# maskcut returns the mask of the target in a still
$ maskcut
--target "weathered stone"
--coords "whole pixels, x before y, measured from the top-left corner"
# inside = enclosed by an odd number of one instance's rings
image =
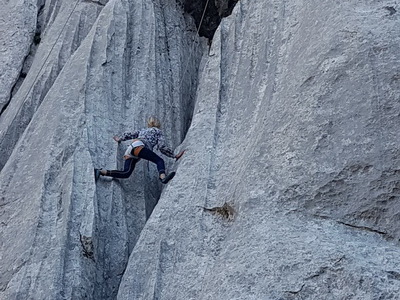
[[[15,55],[10,57],[10,61],[15,61],[12,70],[21,75],[19,79],[14,76],[12,81],[16,85],[5,87],[4,91],[10,99],[0,116],[0,169],[3,167],[14,148],[20,136],[26,128],[56,79],[66,62],[79,46],[88,33],[96,19],[102,7],[91,2],[82,2],[78,0],[73,2],[62,0],[47,2],[41,6],[38,22],[26,19],[27,25],[33,23],[35,28],[26,27],[29,31],[29,37],[24,37],[29,40],[29,46],[17,40],[11,39],[16,45],[9,51]],[[27,57],[19,62],[14,56],[21,52]],[[36,7],[24,4],[27,8]],[[38,37],[35,43],[34,36]],[[41,37],[39,42],[38,35]],[[35,9],[35,18],[37,13]],[[66,86],[70,85],[66,82]]]
[[[62,4],[57,18],[50,22],[34,58],[42,62],[37,68],[34,61],[18,93],[26,92],[28,82],[36,83],[30,94],[43,96],[43,100],[31,106],[24,104],[25,98],[20,97],[20,105],[11,103],[6,112],[9,128],[20,122],[18,118],[25,117],[26,109],[31,119],[16,130],[16,143],[0,174],[1,237],[0,250],[0,299],[114,299],[129,255],[148,216],[160,195],[161,187],[156,175],[155,167],[144,162],[139,163],[134,175],[128,180],[99,180],[95,185],[92,167],[114,168],[120,165],[124,145],[119,146],[111,139],[114,134],[145,125],[146,118],[152,114],[160,116],[170,146],[178,146],[190,124],[201,49],[190,18],[186,18],[174,2],[165,7],[163,2],[112,0],[106,6],[78,1],[77,10],[90,5],[95,14],[101,12],[83,41],[77,42],[80,20],[90,19],[91,14],[74,14],[72,5]],[[60,69],[48,78],[52,68],[41,68],[43,61],[50,52],[52,60],[47,60],[51,66],[59,65]],[[51,83],[44,89],[45,82],[30,79],[44,72]],[[10,133],[4,133],[3,142],[10,138]],[[52,42],[45,42],[46,36],[52,36]],[[65,36],[56,41],[61,32]],[[70,30],[61,30],[65,24]],[[66,22],[70,14],[70,23]]]
[[[174,181],[169,184],[133,251],[118,294],[119,299],[396,299],[400,293],[397,268],[400,262],[398,186],[400,136],[398,72],[399,19],[385,8],[390,1],[253,1],[241,0],[237,5],[232,16],[223,20],[214,37],[210,53],[204,57],[193,122],[183,145],[188,151],[181,163]],[[227,201],[238,214],[231,222],[205,211],[202,207],[219,207]]]
[[[0,106],[0,112],[2,113],[9,103],[13,87],[20,75],[25,58],[28,54],[36,28],[36,19],[38,10],[37,5],[38,0],[16,0],[14,1],[7,1],[2,4],[0,19]]]
[[[0,175],[0,275],[0,299],[266,299],[397,299],[400,292],[399,203],[399,86],[399,20],[397,10],[391,1],[240,0],[230,17],[221,22],[209,50],[195,35],[195,26],[174,1],[140,0],[80,1],[76,8],[86,5],[92,9],[79,15],[83,21],[90,15],[91,22],[66,21],[73,6],[55,5],[52,13],[45,7],[41,16],[61,16],[41,18],[40,42],[26,77],[0,120],[1,151],[7,154]],[[179,162],[168,167],[178,171],[175,177],[162,191],[153,165],[141,161],[130,180],[93,180],[93,167],[120,167],[124,145],[118,145],[111,139],[115,133],[141,127],[149,113],[160,116],[170,145],[188,150]],[[45,88],[42,81],[32,79],[40,72],[40,58],[49,54],[52,46],[61,48],[51,64],[61,64]],[[76,24],[87,24],[86,31],[75,45],[67,35],[54,42],[62,23],[76,29]],[[32,93],[42,100],[22,105],[29,78],[38,84]],[[220,16],[227,1],[212,1],[216,7],[207,17]],[[26,123],[19,120],[28,115]]]
[[[203,0],[199,1],[195,0],[181,0],[184,5],[184,10],[188,13],[194,18],[196,26],[200,36],[203,36],[212,39],[215,32],[223,17],[229,16],[238,0]]]

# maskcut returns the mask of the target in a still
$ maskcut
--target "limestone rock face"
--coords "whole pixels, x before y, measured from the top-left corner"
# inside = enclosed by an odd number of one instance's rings
[[[37,1],[33,0],[17,0],[15,1],[7,1],[2,4],[2,8],[0,14],[0,98],[0,111],[2,111],[9,101],[13,86],[17,80],[22,68],[25,58],[28,54],[36,29]]]
[[[5,79],[1,81],[4,88],[1,92],[8,102],[2,100],[8,107],[3,106],[3,110],[0,116],[0,142],[1,148],[0,169],[4,166],[24,130],[27,126],[70,56],[74,53],[88,33],[104,5],[99,2],[90,2],[58,0],[54,1],[37,1],[38,5],[26,2],[14,6],[14,2],[9,2],[9,11],[5,13],[13,21],[3,27],[6,32],[4,38],[7,51],[2,58],[10,61],[2,65],[4,71],[1,76]],[[12,43],[13,47],[7,47],[8,43]],[[32,17],[25,16],[28,11]],[[69,82],[64,83],[67,87]],[[12,15],[16,14],[18,18]]]
[[[144,162],[138,163],[134,175],[126,181],[99,180],[96,185],[93,175],[93,167],[113,169],[121,166],[126,144],[118,145],[112,139],[113,135],[144,126],[148,115],[159,115],[169,145],[174,148],[181,142],[190,123],[193,109],[201,47],[191,17],[182,14],[181,8],[172,0],[167,5],[162,1],[132,1],[114,0],[107,3],[84,1],[49,1],[56,15],[48,21],[27,76],[1,117],[1,146],[3,165],[0,175],[1,238],[0,249],[0,299],[114,299],[130,253],[146,220],[159,197],[161,188],[154,166]]]
[[[392,1],[241,0],[216,31],[210,48],[196,34],[196,22],[183,12],[185,5],[205,3],[181,0],[32,1],[18,2],[29,10],[15,10],[8,0],[6,12],[19,18],[29,17],[29,24],[17,32],[20,43],[4,47],[9,67],[0,66],[12,76],[0,78],[6,101],[0,117],[0,299],[130,299],[255,299],[398,299],[400,294],[400,205],[400,132],[399,14]],[[177,171],[175,178],[164,187],[158,182],[154,165],[140,161],[133,175],[126,180],[93,179],[93,167],[112,169],[123,165],[121,158],[127,143],[117,145],[111,137],[115,134],[143,127],[149,114],[160,116],[169,146],[187,151],[178,162],[167,161],[168,169]],[[214,22],[212,16],[222,16],[235,1],[211,1],[217,10],[205,16]],[[12,35],[11,25],[4,28],[5,37]]]
[[[399,16],[389,1],[254,1],[240,0],[232,15],[222,22],[214,37],[211,50],[203,58],[194,117],[183,147],[189,149],[180,164],[175,178],[165,190],[132,253],[118,293],[118,299],[395,299],[400,296],[399,265],[400,261],[399,234],[400,141],[399,62]],[[233,209],[223,211],[224,202]]]
[[[238,0],[179,0],[183,2],[184,10],[188,13],[194,18],[196,26],[198,29],[199,35],[207,38],[212,39],[215,31],[217,28],[223,17],[229,16]]]

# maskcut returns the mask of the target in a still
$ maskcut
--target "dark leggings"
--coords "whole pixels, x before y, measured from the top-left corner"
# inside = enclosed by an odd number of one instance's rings
[[[159,174],[161,174],[165,173],[165,165],[164,160],[155,153],[152,151],[146,148],[144,148],[139,152],[138,157],[141,158],[148,160],[156,164]]]
[[[116,178],[128,178],[132,173],[134,169],[136,164],[139,160],[134,158],[129,159],[125,160],[124,166],[124,170],[123,171],[117,170],[107,170],[107,172],[106,176],[108,176]],[[165,173],[165,167],[164,160],[152,151],[146,148],[144,148],[139,152],[138,157],[141,158],[148,160],[156,164],[159,174],[161,174]]]
[[[132,158],[130,159],[125,160],[124,166],[124,170],[123,171],[117,170],[107,170],[107,172],[106,176],[108,176],[116,178],[128,178],[132,173],[134,169],[136,164],[139,160],[137,159]]]

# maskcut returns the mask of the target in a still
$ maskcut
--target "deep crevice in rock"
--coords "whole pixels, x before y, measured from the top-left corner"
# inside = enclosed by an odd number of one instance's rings
[[[91,3],[104,7],[106,3],[101,2],[103,1],[97,0],[83,0],[83,2]]]
[[[157,58],[155,72],[156,79],[163,88],[167,100],[155,113],[161,120],[166,120],[164,129],[169,138],[167,143],[172,147],[182,142],[189,128],[194,108],[195,95],[197,88],[199,66],[202,55],[203,45],[195,34],[192,20],[187,24],[177,23],[171,17],[171,6],[162,1],[153,1],[154,15],[156,22],[155,30],[156,44],[155,53]],[[143,162],[135,168],[136,175],[131,175],[136,177],[141,170],[144,174],[143,187],[140,191],[129,181],[117,183],[122,190],[124,202],[132,202],[124,205],[126,217],[127,244],[114,251],[123,253],[117,258],[109,248],[116,244],[112,239],[121,234],[118,227],[111,223],[111,217],[103,215],[96,216],[93,243],[93,254],[96,264],[93,299],[116,299],[121,279],[128,265],[129,257],[145,224],[131,216],[141,216],[140,212],[133,213],[133,209],[142,210],[138,203],[136,206],[133,202],[139,202],[144,204],[145,223],[148,220],[157,204],[162,192],[155,174],[150,173],[148,166],[142,166],[148,162]],[[135,31],[140,31],[142,28],[135,28],[135,18],[129,17],[127,21],[127,26],[124,59],[127,65],[124,73],[126,85],[122,102],[125,108],[128,99],[135,97],[135,90],[129,88],[136,80],[131,71],[135,68],[135,56],[143,50],[136,44]],[[182,31],[181,51],[188,54],[176,57],[178,47],[173,32],[177,29]],[[99,192],[97,199],[99,210],[109,211],[109,201],[104,201]],[[169,108],[169,99],[180,99],[176,108]],[[178,16],[184,13],[174,0],[173,8]],[[128,11],[134,11],[135,4],[129,2]],[[170,132],[180,132],[181,136],[168,136]],[[87,257],[91,252],[84,248],[82,253]],[[182,21],[190,19],[186,16]],[[165,97],[162,93],[157,97]],[[98,188],[97,193],[102,188]],[[161,109],[165,105],[165,109]]]
[[[12,99],[15,94],[18,90],[20,86],[21,86],[23,81],[26,78],[27,74],[25,70],[24,72],[24,67],[27,59],[30,54],[27,55],[24,60],[22,69],[20,72],[20,74],[15,83],[11,89],[10,94],[10,96],[8,100],[1,109],[0,116],[5,112],[11,102]]]
[[[389,240],[393,239],[394,237],[386,232],[382,231],[372,228],[365,226],[352,224],[344,221],[336,220],[333,218],[329,216],[323,215],[313,214],[312,216],[325,220],[333,220],[339,224],[356,229],[365,231],[379,234],[383,237]]]
[[[37,19],[36,30],[32,40],[29,52],[26,56],[23,61],[21,70],[19,75],[15,82],[10,91],[10,95],[8,101],[5,103],[0,112],[0,116],[5,112],[9,105],[13,97],[18,91],[26,77],[32,64],[33,58],[39,45],[41,41],[41,32],[42,24],[41,20],[43,16],[45,5],[44,0],[37,3],[39,6],[37,14]]]
[[[0,118],[1,116],[5,111],[8,107],[11,101],[11,96],[10,99],[5,103],[0,112]]]
[[[356,225],[348,223],[341,221],[336,221],[340,224],[350,227],[358,229],[367,231],[369,232],[378,233],[378,234],[390,237],[391,236],[388,236],[386,232],[380,231],[369,227]]]
[[[37,18],[36,29],[35,33],[32,39],[32,41],[28,55],[25,57],[20,74],[14,85],[11,90],[10,95],[10,102],[12,97],[17,93],[30,69],[35,55],[41,41],[41,37],[43,24],[43,16],[45,5],[44,1],[40,1],[38,4],[39,6],[37,14]]]
[[[199,1],[193,0],[182,0],[185,12],[190,14],[194,18],[196,26],[199,31],[199,35],[207,38],[212,39],[214,34],[220,23],[223,18],[229,16],[232,12],[236,4],[240,0],[203,0]],[[203,14],[206,4],[207,6],[202,23],[200,29],[199,27]]]

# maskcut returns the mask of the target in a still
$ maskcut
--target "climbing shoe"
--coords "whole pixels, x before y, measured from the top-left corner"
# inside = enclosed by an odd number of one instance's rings
[[[98,180],[101,174],[100,171],[100,169],[96,169],[95,167],[94,171],[94,175],[96,182]]]
[[[175,175],[176,174],[175,172],[171,172],[171,173],[167,175],[164,179],[160,179],[163,184],[167,184]]]

